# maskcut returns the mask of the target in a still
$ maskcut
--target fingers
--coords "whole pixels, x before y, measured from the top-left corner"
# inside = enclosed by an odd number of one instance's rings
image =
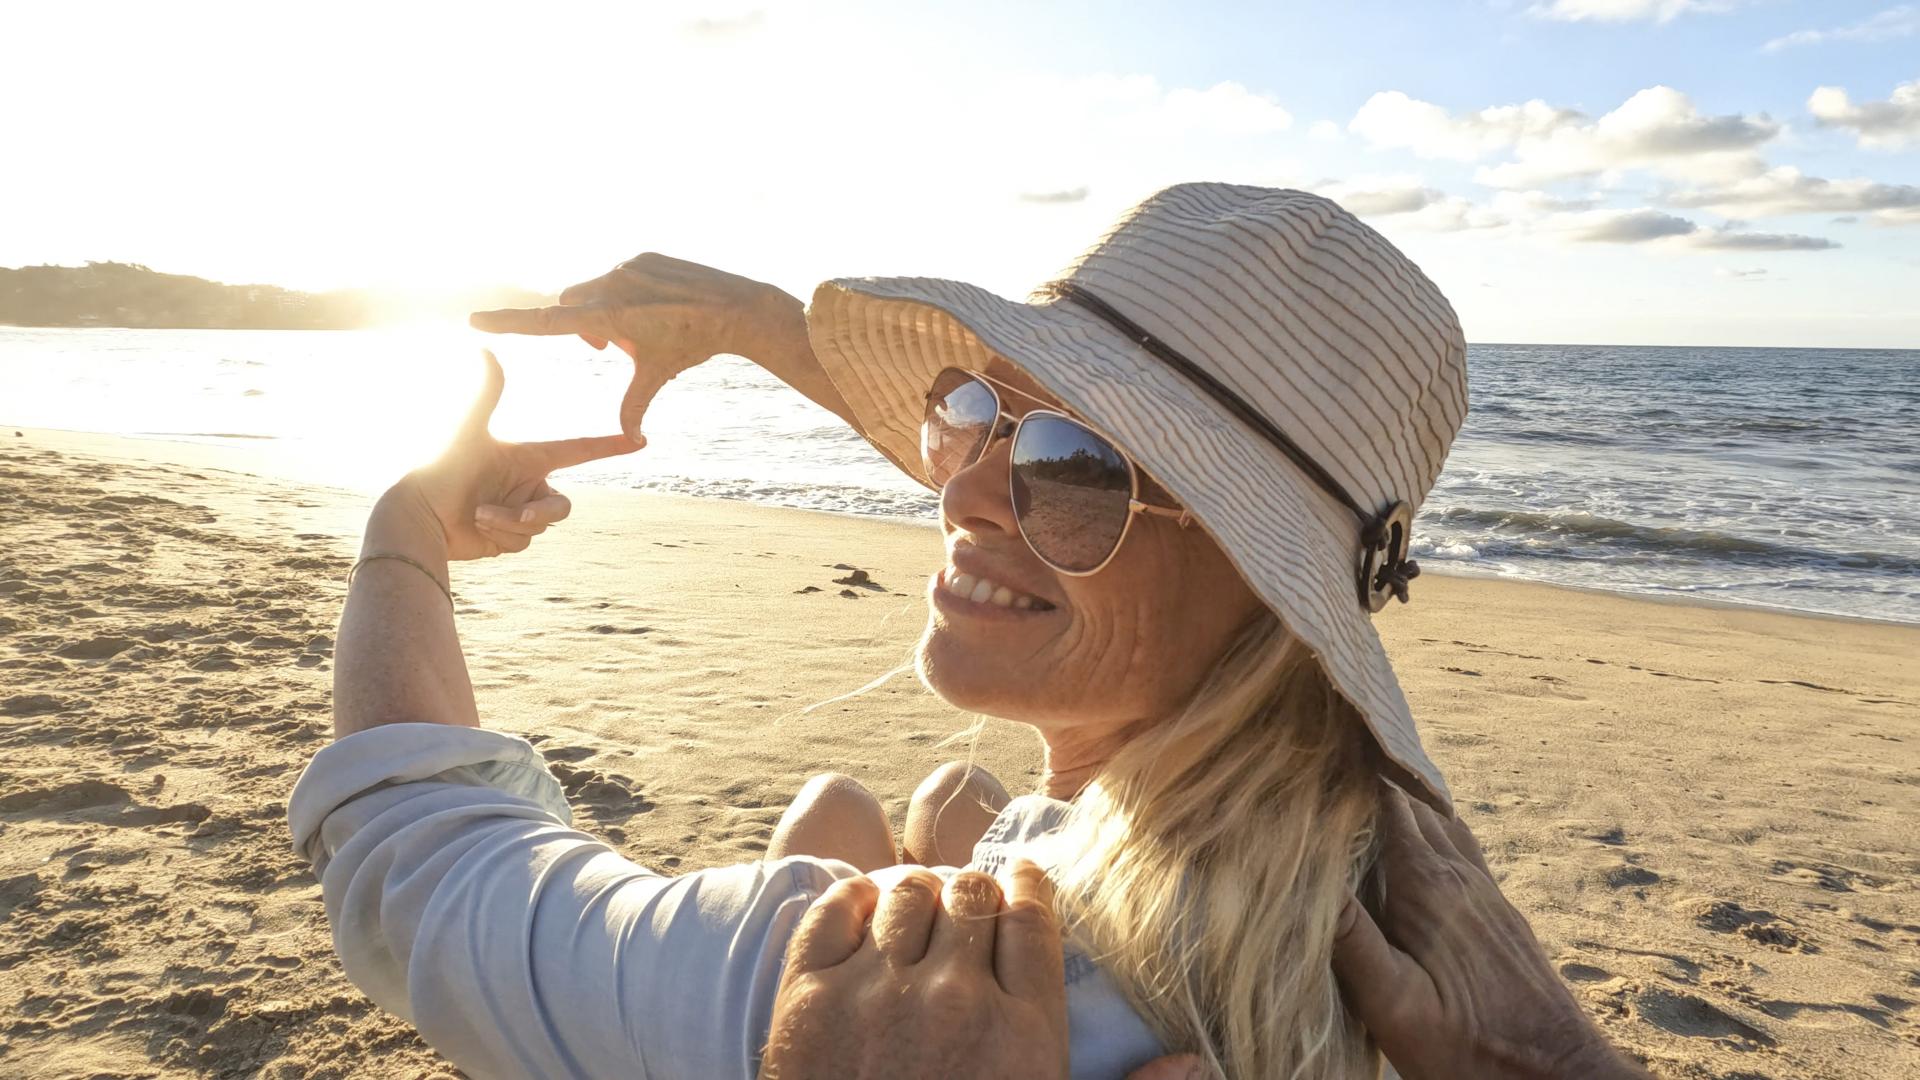
[[[1177,1055],[1161,1058],[1146,1064],[1128,1074],[1125,1080],[1200,1080],[1206,1075],[1200,1059],[1194,1055]]]
[[[934,919],[941,902],[941,882],[937,876],[926,870],[917,868],[905,873],[881,898],[872,922],[872,934],[881,953],[896,967],[916,964],[926,955]]]
[[[1409,804],[1422,835],[1433,852],[1444,858],[1461,859],[1460,853],[1456,850],[1443,818],[1423,800],[1415,799],[1402,793],[1401,798]]]
[[[595,305],[573,306],[559,305],[537,308],[476,311],[470,314],[469,323],[475,329],[486,332],[537,335],[558,335],[577,334],[606,339],[614,336],[610,314],[605,308]]]
[[[482,350],[485,368],[482,386],[461,427],[461,435],[466,438],[483,437],[487,434],[491,416],[501,397],[504,386],[504,373],[496,357],[488,350]]]
[[[1388,785],[1380,801],[1379,827],[1381,834],[1381,861],[1389,865],[1409,865],[1432,855],[1432,849],[1424,834],[1408,797],[1396,786]]]
[[[928,948],[928,959],[938,958],[989,971],[994,963],[996,926],[1003,904],[1003,895],[999,885],[991,876],[975,871],[964,871],[949,879],[943,894],[943,909],[935,913]]]
[[[1054,887],[1042,869],[1028,860],[1017,860],[1005,875],[1005,910],[1000,913],[994,941],[994,971],[1003,990],[1016,997],[1029,998],[1063,994],[1064,970],[1061,939],[1054,908]]]
[[[870,879],[860,876],[836,881],[804,915],[789,946],[787,964],[790,975],[821,971],[842,964],[857,951],[865,939],[867,922],[873,915],[880,898],[880,890]]]
[[[644,415],[655,395],[666,385],[681,366],[641,360],[636,355],[633,377],[623,399],[619,412],[621,429],[636,442],[644,444],[642,425]],[[636,349],[631,342],[621,341],[622,348],[632,356]]]
[[[513,505],[486,504],[476,507],[474,521],[476,527],[493,534],[515,534],[527,537],[539,536],[550,526],[566,519],[571,512],[571,502],[565,495],[546,489],[543,483],[534,493],[544,492],[539,497]]]
[[[577,438],[525,444],[525,448],[533,454],[539,471],[550,472],[636,451],[645,446],[645,439],[633,428],[634,435],[613,435]]]
[[[491,544],[494,549],[486,552],[487,557],[503,553],[517,553],[525,550],[531,545],[532,535],[494,529],[483,526],[476,526],[481,535]]]
[[[1446,830],[1456,850],[1491,879],[1493,875],[1482,850],[1471,830],[1462,819],[1456,817],[1445,823]]]
[[[1435,996],[1431,977],[1409,956],[1392,945],[1357,898],[1350,894],[1341,915],[1335,938],[1332,965],[1352,1011],[1383,1043],[1394,1041],[1395,1023],[1403,1019],[1410,1002],[1418,1001],[1421,994]]]

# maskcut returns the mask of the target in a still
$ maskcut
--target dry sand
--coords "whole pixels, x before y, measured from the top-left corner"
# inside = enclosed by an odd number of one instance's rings
[[[173,1076],[442,1076],[453,1070],[345,981],[331,952],[317,887],[287,841],[282,803],[305,759],[327,739],[331,636],[366,497],[245,474],[249,460],[228,450],[9,429],[0,433],[0,1048],[0,1075],[19,1078]],[[1558,968],[1611,1035],[1665,1077],[1899,1077],[1920,1072],[1920,629],[1640,600],[1513,583],[1428,576],[1414,605],[1379,617],[1430,744],[1512,899],[1531,916]],[[934,764],[967,751],[937,743],[967,723],[902,677],[862,697],[799,713],[903,662],[922,622],[922,584],[938,562],[938,542],[925,527],[616,492],[576,492],[576,518],[521,556],[457,568],[461,628],[487,722],[537,739],[572,793],[580,822],[663,871],[756,857],[785,801],[812,772],[834,769],[864,779],[899,817],[910,789]],[[1036,744],[1023,730],[996,722],[979,738],[978,759],[1019,790],[1036,775]]]

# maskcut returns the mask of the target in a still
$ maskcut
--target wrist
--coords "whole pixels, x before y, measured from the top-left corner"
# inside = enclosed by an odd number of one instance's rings
[[[448,558],[445,529],[409,477],[403,479],[379,497],[370,514],[363,539],[362,554],[386,553],[403,555],[444,571]]]
[[[739,353],[782,378],[801,367],[812,355],[807,333],[804,303],[799,299],[769,284],[744,319],[740,335],[742,348]]]

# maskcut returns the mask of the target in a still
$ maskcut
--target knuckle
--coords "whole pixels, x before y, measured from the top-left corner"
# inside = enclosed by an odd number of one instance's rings
[[[1025,936],[1052,935],[1055,931],[1055,916],[1051,908],[1033,901],[1018,901],[1000,914],[1002,931]]]
[[[1002,893],[998,882],[990,876],[977,871],[965,871],[953,877],[947,886],[951,906],[957,911],[963,910],[972,913],[996,910],[1002,899]]]
[[[941,1021],[953,1022],[975,1015],[985,1005],[986,997],[978,980],[953,971],[943,970],[936,973],[925,982],[922,992],[921,1007],[937,1023]]]
[[[896,902],[926,902],[937,901],[941,891],[941,882],[937,875],[923,869],[917,869],[903,875],[891,888],[889,894]]]

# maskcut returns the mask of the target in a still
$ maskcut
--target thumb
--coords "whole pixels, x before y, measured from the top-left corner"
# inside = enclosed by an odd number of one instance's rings
[[[1433,993],[1431,977],[1413,958],[1392,945],[1355,895],[1349,894],[1338,924],[1331,963],[1352,1011],[1383,1045],[1406,1033],[1390,1030],[1396,1019],[1405,1017],[1408,998]]]
[[[1199,1058],[1194,1055],[1175,1055],[1161,1058],[1146,1064],[1128,1074],[1126,1080],[1201,1080],[1206,1074]]]
[[[644,445],[646,441],[641,429],[644,415],[656,394],[677,374],[691,364],[686,362],[670,363],[665,358],[650,356],[644,359],[635,354],[633,376],[620,407],[620,428],[637,443]],[[639,348],[631,341],[619,340],[618,344],[631,355]]]
[[[488,433],[491,415],[500,401],[504,386],[504,373],[496,357],[488,350],[482,350],[486,368],[482,386],[461,427],[460,435],[464,438],[485,437]]]

